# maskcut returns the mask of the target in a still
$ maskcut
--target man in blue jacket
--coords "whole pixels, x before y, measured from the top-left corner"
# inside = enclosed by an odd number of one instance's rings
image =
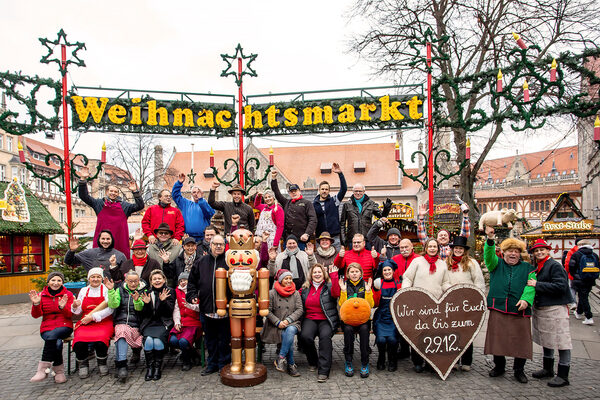
[[[181,194],[181,190],[186,176],[184,173],[180,173],[177,180],[174,185],[172,191],[172,197],[183,216],[185,227],[185,233],[192,237],[197,241],[202,241],[204,237],[204,230],[211,223],[211,219],[215,211],[203,197],[203,191],[197,186],[192,186],[191,189],[192,200],[185,199]]]
[[[333,163],[332,168],[332,172],[337,173],[340,181],[340,189],[335,197],[330,197],[330,186],[328,182],[324,181],[319,184],[319,195],[315,197],[313,204],[317,217],[317,222],[316,235],[318,236],[324,231],[329,232],[334,241],[333,242],[334,247],[339,251],[340,245],[340,232],[339,207],[347,191],[347,183],[338,163]]]

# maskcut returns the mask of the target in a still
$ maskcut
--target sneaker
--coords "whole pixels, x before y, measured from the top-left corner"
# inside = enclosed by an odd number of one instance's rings
[[[461,370],[467,372],[471,370],[471,366],[469,365],[461,365]]]
[[[302,375],[298,372],[297,365],[295,364],[289,364],[287,368],[288,374],[293,377],[298,377]]]
[[[593,318],[586,318],[582,323],[586,325],[593,325],[594,323]]]
[[[345,375],[348,377],[352,377],[354,374],[354,370],[352,364],[353,363],[347,362],[345,364]]]
[[[328,380],[328,376],[326,375],[318,375],[318,380],[316,380],[320,383],[323,383],[327,381]]]
[[[286,358],[284,357],[278,357],[278,359],[274,361],[275,369],[281,372],[286,372]]]
[[[369,366],[367,365],[363,365],[365,366],[361,366],[360,374],[361,378],[367,378],[369,375]]]
[[[575,318],[579,320],[583,318],[583,314],[578,314],[577,311],[574,311],[574,314]]]

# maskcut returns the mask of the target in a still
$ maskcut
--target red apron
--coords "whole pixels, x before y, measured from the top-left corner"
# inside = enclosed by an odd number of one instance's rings
[[[114,248],[122,252],[128,260],[130,258],[129,235],[127,222],[127,218],[120,203],[116,202],[111,202],[105,201],[104,208],[97,214],[97,222],[94,236],[93,245],[94,248],[98,247],[97,240],[99,235],[102,230],[107,229],[111,231],[114,239]]]
[[[86,325],[84,325],[79,322],[76,324],[74,332],[73,346],[78,342],[87,342],[85,343],[101,341],[109,347],[110,340],[114,333],[113,320],[111,315],[98,322],[93,321]],[[82,318],[86,316],[100,304],[105,300],[103,294],[104,286],[100,286],[101,290],[100,296],[96,297],[92,297],[88,296],[90,287],[88,287],[85,297],[83,299],[81,307],[83,311]]]

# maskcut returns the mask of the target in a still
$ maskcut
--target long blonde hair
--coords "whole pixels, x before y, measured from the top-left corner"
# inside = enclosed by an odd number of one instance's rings
[[[461,260],[458,264],[462,269],[463,273],[469,271],[472,258],[469,255],[469,250],[465,248],[465,250]],[[451,254],[446,258],[446,262],[448,267],[449,272],[450,271],[452,270],[453,260],[453,250],[452,248]]]
[[[318,263],[315,263],[309,270],[308,275],[305,282],[302,287],[305,288],[309,288],[312,286],[313,282],[312,278],[313,272],[314,269],[318,267],[322,270],[324,276],[324,280],[325,284],[330,282],[330,278],[327,270],[322,264]]]

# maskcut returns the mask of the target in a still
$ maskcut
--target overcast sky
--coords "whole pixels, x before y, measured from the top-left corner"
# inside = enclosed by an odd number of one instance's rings
[[[39,60],[45,52],[37,38],[42,37],[53,39],[62,27],[67,34],[68,40],[85,42],[87,50],[79,53],[88,67],[71,67],[68,77],[70,85],[217,93],[237,95],[237,88],[232,77],[224,78],[219,76],[225,66],[220,53],[233,54],[236,44],[240,42],[246,53],[257,53],[258,57],[253,65],[259,77],[244,80],[244,94],[257,94],[392,85],[392,80],[382,76],[373,76],[367,64],[348,52],[348,41],[354,32],[362,28],[356,21],[349,21],[348,16],[352,1],[337,0],[292,2],[284,1],[146,1],[132,0],[78,1],[0,0],[0,52],[3,61],[0,69],[60,79],[56,65],[40,65]],[[321,144],[369,141],[392,141],[391,133],[371,132],[357,135],[334,134],[314,136],[297,136],[255,141],[259,146],[307,144]],[[539,131],[533,141],[506,137],[495,146],[492,156],[500,156],[553,148],[560,137]],[[102,140],[111,141],[97,133],[87,133],[78,143],[76,150],[85,152],[89,157],[98,157]],[[196,149],[209,148],[234,148],[235,142],[231,139],[194,139]],[[424,130],[411,130],[407,135],[407,159],[424,134]],[[162,139],[166,146],[175,146],[180,151],[189,151],[189,138]],[[574,134],[563,143],[575,145]],[[539,140],[540,134],[554,139]],[[472,153],[476,156],[479,150],[475,144]]]

